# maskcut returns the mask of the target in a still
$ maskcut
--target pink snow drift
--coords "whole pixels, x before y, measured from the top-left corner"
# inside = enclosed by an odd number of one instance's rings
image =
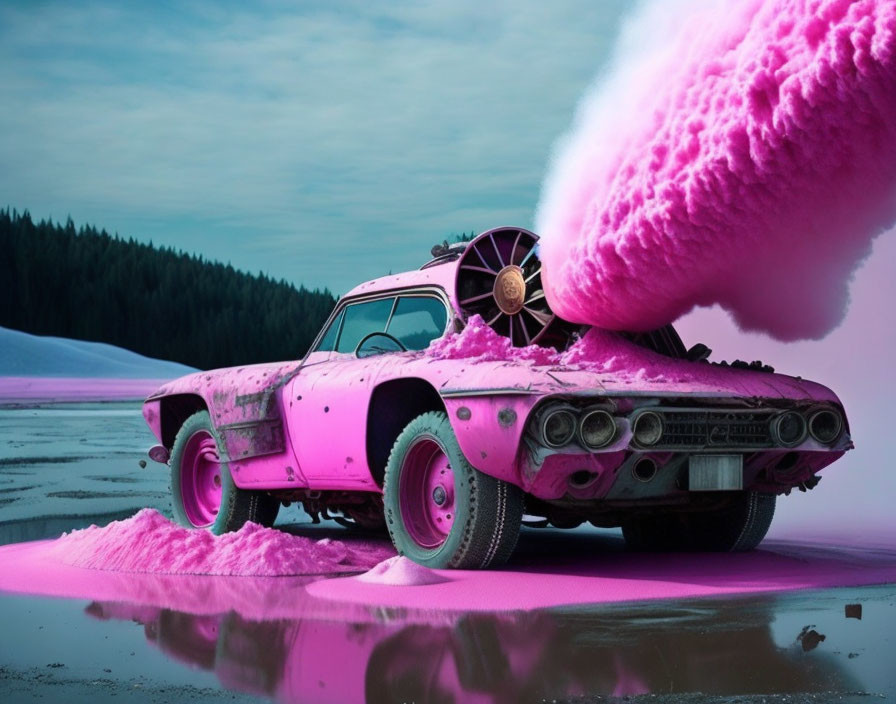
[[[569,528],[588,522],[598,526],[621,526],[629,548],[644,550],[749,550],[763,539],[773,516],[777,496],[816,485],[817,473],[853,446],[842,406],[830,389],[802,379],[775,374],[763,364],[710,364],[705,345],[685,347],[672,325],[641,333],[613,332],[573,324],[554,315],[546,300],[535,234],[519,228],[496,228],[467,243],[436,246],[432,259],[417,270],[362,283],[340,300],[304,360],[195,373],[168,383],[147,399],[143,414],[160,443],[149,455],[170,468],[174,516],[183,526],[221,533],[239,530],[248,522],[271,526],[282,503],[299,502],[310,515],[369,531],[387,529],[398,552],[427,567],[481,568],[503,564],[513,552],[522,522]]]

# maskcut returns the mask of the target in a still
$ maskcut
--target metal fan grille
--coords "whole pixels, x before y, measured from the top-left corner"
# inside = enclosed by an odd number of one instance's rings
[[[497,228],[481,234],[468,245],[458,265],[456,290],[461,311],[466,319],[478,313],[497,334],[509,337],[515,346],[523,346],[535,343],[555,345],[553,330],[561,321],[553,314],[546,300],[541,280],[541,263],[536,254],[537,235],[525,229],[513,228]]]

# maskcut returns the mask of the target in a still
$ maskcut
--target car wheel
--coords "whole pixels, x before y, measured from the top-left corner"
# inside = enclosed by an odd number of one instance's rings
[[[686,530],[692,550],[726,552],[741,552],[755,549],[764,538],[771,524],[774,514],[776,502],[776,495],[747,491],[738,495],[728,507],[714,512],[690,514],[686,518]]]
[[[216,534],[237,530],[249,521],[269,527],[274,524],[279,508],[278,500],[262,492],[243,490],[234,484],[226,458],[207,411],[200,411],[189,417],[180,429],[173,444],[170,459],[172,506],[174,518],[181,525],[192,528],[207,528]]]
[[[384,500],[387,528],[398,552],[421,564],[435,568],[477,569],[503,564],[513,552],[519,533],[523,511],[523,493],[519,487],[480,472],[467,462],[459,446],[446,414],[442,412],[428,412],[414,419],[401,433],[393,446],[385,471]]]
[[[622,529],[627,548],[636,551],[660,552],[675,551],[736,552],[748,551],[757,547],[765,536],[773,519],[776,501],[775,495],[749,491],[738,494],[726,507],[714,511],[686,514],[674,514],[652,515],[636,517],[623,524]]]

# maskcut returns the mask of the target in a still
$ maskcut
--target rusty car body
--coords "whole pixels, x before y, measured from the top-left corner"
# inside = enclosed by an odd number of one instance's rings
[[[766,371],[730,368],[713,384],[680,382],[640,383],[591,369],[503,360],[438,359],[425,352],[432,341],[459,333],[475,314],[518,347],[535,344],[561,349],[583,330],[552,315],[541,287],[535,234],[519,228],[496,228],[467,243],[434,248],[434,258],[417,270],[365,282],[343,296],[303,360],[194,373],[166,384],[145,401],[144,417],[160,443],[150,456],[171,466],[174,514],[182,524],[222,531],[239,528],[247,519],[271,525],[281,504],[298,501],[310,514],[373,530],[386,525],[399,552],[434,567],[484,567],[503,563],[513,551],[521,522],[570,528],[587,521],[599,526],[621,526],[632,549],[745,550],[763,538],[773,515],[776,495],[815,486],[818,472],[852,447],[847,422],[838,396],[820,384]],[[672,327],[630,338],[653,352],[698,367]]]

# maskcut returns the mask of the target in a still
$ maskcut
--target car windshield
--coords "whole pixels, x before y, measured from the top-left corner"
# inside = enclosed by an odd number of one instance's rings
[[[341,327],[335,349],[341,353],[353,353],[362,339],[369,334],[375,332],[384,332],[394,305],[394,297],[370,301],[347,305],[344,311]]]
[[[344,316],[344,309],[339,312],[325,332],[314,351],[333,351],[335,348],[335,344]]]
[[[408,296],[400,298],[388,326],[386,332],[397,339],[409,350],[424,350],[430,342],[443,334],[447,321],[447,314],[446,307],[440,299],[427,296]]]
[[[337,313],[321,338],[314,351],[334,351],[342,353],[353,353],[362,339],[371,333],[384,332],[400,341],[407,350],[421,350],[426,348],[430,342],[444,334],[448,316],[444,302],[436,296],[416,294],[398,297],[392,296],[387,298],[348,304]]]

